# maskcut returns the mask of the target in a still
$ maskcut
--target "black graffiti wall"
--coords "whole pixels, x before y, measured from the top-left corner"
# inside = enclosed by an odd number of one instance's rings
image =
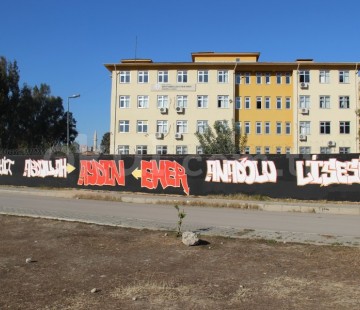
[[[171,194],[187,195],[232,194],[242,193],[252,195],[261,195],[276,198],[288,198],[314,200],[360,201],[360,163],[359,154],[335,155],[265,155],[248,156],[243,155],[229,156],[219,155],[207,156],[203,155],[135,156],[82,156],[71,154],[67,156],[57,156],[50,153],[43,156],[14,156],[0,155],[0,185],[59,188],[82,188],[104,190]]]

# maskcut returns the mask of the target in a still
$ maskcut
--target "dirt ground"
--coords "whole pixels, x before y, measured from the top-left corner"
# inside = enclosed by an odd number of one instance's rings
[[[360,309],[360,249],[340,246],[321,246],[214,237],[204,236],[200,245],[192,247],[183,245],[173,232],[138,230],[79,223],[0,215],[0,309],[189,309],[352,309]],[[32,258],[32,262],[27,263],[26,258]]]

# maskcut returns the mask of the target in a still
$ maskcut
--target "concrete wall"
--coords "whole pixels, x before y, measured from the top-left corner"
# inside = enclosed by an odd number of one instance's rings
[[[310,200],[320,199],[350,201],[360,201],[360,163],[359,154],[343,155],[321,155],[316,156],[292,155],[225,156],[220,155],[208,156],[189,155],[185,156],[102,156],[96,157],[71,155],[67,157],[48,154],[44,156],[14,156],[0,155],[0,185],[7,185],[37,187],[76,188],[85,188],[99,190],[124,191],[187,195],[199,195],[220,194],[224,195],[237,194],[261,195],[276,198],[290,198]]]

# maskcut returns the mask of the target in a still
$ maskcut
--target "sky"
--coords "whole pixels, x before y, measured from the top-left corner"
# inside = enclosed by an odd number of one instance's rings
[[[299,58],[311,58],[318,62],[360,62],[360,25],[359,21],[360,1],[356,0],[220,0],[96,0],[1,0],[0,37],[0,55],[12,62],[16,61],[20,72],[20,87],[26,84],[32,87],[45,83],[50,86],[52,95],[61,97],[66,111],[68,97],[80,93],[80,98],[70,99],[70,110],[77,121],[78,142],[92,146],[94,134],[96,130],[99,144],[105,132],[110,132],[110,106],[111,84],[110,74],[103,64],[117,63],[126,58],[149,58],[156,62],[191,62],[191,52],[207,51],[222,52],[260,52],[259,61],[291,62]]]

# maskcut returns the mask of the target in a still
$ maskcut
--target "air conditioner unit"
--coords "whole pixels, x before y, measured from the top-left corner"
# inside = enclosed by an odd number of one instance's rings
[[[182,139],[182,134],[180,133],[176,133],[175,135],[175,139]]]
[[[302,82],[300,84],[300,88],[303,89],[307,89],[309,85],[308,83]]]
[[[176,112],[179,113],[183,113],[184,112],[184,108],[182,107],[176,107]]]
[[[328,143],[328,147],[335,147],[336,146],[336,142],[334,141],[329,141]]]
[[[303,134],[301,134],[299,138],[300,141],[306,141],[307,140],[307,136]]]
[[[163,107],[164,108],[160,108],[160,113],[162,114],[166,114],[167,112],[167,108]]]
[[[162,134],[164,133],[158,132],[157,131],[155,135],[156,139],[162,139],[164,135]]]
[[[305,108],[301,108],[300,111],[301,114],[309,114],[309,109]]]

